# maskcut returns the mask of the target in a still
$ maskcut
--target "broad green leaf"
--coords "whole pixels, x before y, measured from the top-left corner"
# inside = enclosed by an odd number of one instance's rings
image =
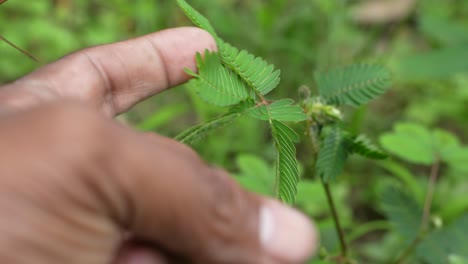
[[[239,75],[248,85],[251,88],[260,94],[265,95],[274,89],[280,83],[280,70],[275,70],[273,65],[269,64],[260,57],[256,57],[244,50],[240,51],[234,47],[227,43],[221,41],[218,42],[220,55],[224,64]]]
[[[441,155],[443,160],[456,170],[457,170],[463,173],[468,173],[468,146],[451,146],[453,147],[445,148]]]
[[[348,151],[352,153],[356,153],[362,156],[373,159],[384,159],[388,157],[388,155],[371,142],[369,138],[368,138],[364,135],[360,135],[352,138],[350,143]]]
[[[260,105],[248,112],[249,115],[255,118],[262,120],[267,120],[271,119],[281,121],[304,121],[307,117],[302,108],[297,105],[295,105],[293,99],[282,99],[267,105]]]
[[[198,75],[186,69],[188,73],[196,78],[192,79],[188,84],[189,87],[193,87],[200,96],[202,98],[209,103],[220,106],[227,106],[235,104],[245,99],[249,96],[247,88],[244,82],[230,70],[222,66],[218,54],[207,51],[203,59],[200,54],[197,54],[196,60],[199,71]]]
[[[356,107],[364,104],[385,93],[391,84],[390,73],[383,67],[376,65],[358,64],[332,70],[328,71],[317,71],[315,77],[319,90],[320,94],[329,104],[342,105],[344,104]]]
[[[340,127],[336,125],[331,127],[323,132],[324,138],[321,143],[316,164],[316,171],[321,178],[325,182],[329,182],[333,181],[343,172],[344,166],[348,156],[348,154],[344,131]]]
[[[400,123],[396,124],[393,132],[384,134],[380,138],[380,142],[383,148],[392,153],[407,161],[419,164],[429,165],[433,163],[435,159],[431,132],[425,128],[419,125],[410,123]]]
[[[284,202],[288,204],[292,204],[294,203],[297,190],[297,186],[300,177],[296,157],[296,149],[292,140],[298,140],[297,134],[290,128],[281,122],[273,120],[271,123],[271,128],[276,148],[278,152],[276,167],[276,192],[278,197]]]
[[[382,209],[395,230],[401,234],[409,243],[416,238],[420,230],[422,215],[422,209],[415,199],[406,192],[396,186],[390,185],[385,187],[381,194],[380,200]]]
[[[438,129],[431,131],[424,127],[413,123],[398,123],[395,127],[393,132],[382,135],[380,141],[383,147],[390,152],[410,162],[419,164],[430,165],[438,159],[456,165],[455,163],[468,160],[457,138],[452,134],[446,131]]]
[[[211,34],[215,39],[217,35],[214,29],[208,19],[202,15],[185,1],[186,0],[177,0],[177,3],[182,10],[189,19],[197,26],[205,30]]]

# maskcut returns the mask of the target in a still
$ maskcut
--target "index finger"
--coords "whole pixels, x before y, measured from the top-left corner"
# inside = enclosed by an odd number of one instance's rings
[[[184,71],[184,67],[196,71],[195,54],[206,49],[215,50],[216,46],[214,39],[207,32],[197,28],[184,27],[165,30],[134,39],[111,44],[98,46],[82,50],[67,56],[32,73],[5,87],[0,95],[0,100],[14,106],[23,107],[32,105],[45,100],[50,100],[59,97],[69,97],[80,98],[92,103],[109,115],[114,115],[124,112],[140,101],[173,86],[180,84],[188,80],[189,76]]]

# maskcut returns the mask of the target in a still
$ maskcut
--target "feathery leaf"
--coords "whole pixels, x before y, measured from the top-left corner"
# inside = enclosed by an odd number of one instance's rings
[[[249,97],[247,88],[242,80],[233,72],[222,65],[217,54],[207,51],[204,58],[198,53],[196,57],[197,65],[199,70],[198,74],[186,69],[186,72],[196,78],[192,79],[188,84],[189,87],[193,87],[200,96],[209,103],[220,106],[227,106],[235,104]]]
[[[390,86],[391,82],[390,77],[390,73],[383,67],[376,65],[358,64],[332,70],[327,72],[321,71],[316,72],[315,77],[319,90],[321,96],[329,103],[337,105],[342,105],[344,104],[357,107],[370,101],[385,92]]]
[[[280,70],[275,70],[273,65],[269,64],[260,57],[256,57],[244,50],[240,51],[229,44],[222,41],[218,41],[220,55],[224,64],[235,72],[253,89],[260,94],[265,95],[274,89],[280,83]]]
[[[216,129],[227,125],[235,120],[247,112],[253,107],[255,107],[255,102],[252,100],[246,100],[236,105],[232,106],[227,113],[206,123],[195,126],[188,129],[183,132],[174,138],[180,142],[191,145],[204,137],[208,134],[212,132]]]
[[[177,3],[182,10],[189,19],[197,26],[205,30],[210,33],[213,37],[217,38],[217,35],[214,29],[208,19],[202,15],[185,1],[186,0],[177,0]]]
[[[248,115],[261,120],[269,120],[271,119],[281,121],[302,121],[308,119],[302,108],[297,105],[295,105],[293,99],[282,99],[272,103],[269,105],[260,105],[248,112]]]
[[[323,132],[325,136],[321,145],[318,156],[316,166],[316,170],[318,174],[324,182],[329,182],[334,180],[343,172],[344,166],[348,156],[344,132],[339,126],[335,125],[328,129]]]
[[[222,116],[203,124],[198,125],[190,128],[186,130],[174,138],[178,141],[190,145],[198,141],[214,130],[218,128],[222,127],[230,123],[241,115],[237,113],[228,113]]]
[[[371,142],[369,138],[368,138],[364,135],[359,135],[359,136],[351,138],[350,147],[348,151],[352,153],[356,153],[362,156],[373,159],[384,159],[388,157],[389,156],[378,147]]]
[[[273,120],[271,123],[271,128],[276,148],[278,152],[277,161],[276,163],[277,179],[276,189],[277,195],[282,201],[288,204],[292,204],[294,203],[297,190],[297,186],[300,177],[296,157],[296,150],[293,141],[299,141],[299,136],[290,128],[281,122]]]
[[[393,227],[408,241],[414,240],[418,234],[420,229],[422,213],[422,209],[415,199],[406,192],[396,186],[390,185],[383,189],[380,199],[382,208]]]

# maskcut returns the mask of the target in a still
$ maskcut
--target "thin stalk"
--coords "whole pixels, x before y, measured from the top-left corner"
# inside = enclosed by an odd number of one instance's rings
[[[421,242],[428,232],[430,214],[435,190],[441,162],[438,157],[433,164],[431,168],[427,192],[426,194],[423,211],[420,230],[417,236],[414,240],[398,257],[395,262],[396,264],[400,264],[404,263],[407,258],[411,255],[419,243]]]
[[[426,234],[426,232],[420,232],[418,235],[412,242],[398,257],[395,261],[394,263],[397,264],[401,264],[405,263],[405,261],[413,252],[416,248],[419,243],[423,240]]]
[[[422,230],[426,230],[428,228],[429,220],[433,198],[436,186],[440,165],[440,160],[437,158],[431,168],[431,172],[429,180],[427,194],[425,200],[422,219],[421,228]]]
[[[330,210],[331,211],[336,230],[339,238],[341,251],[341,255],[346,258],[348,250],[343,228],[342,228],[337,212],[330,188],[328,183],[321,182],[326,194],[327,200]]]
[[[27,51],[23,49],[22,49],[13,43],[11,42],[1,35],[0,34],[0,39],[7,43],[7,44],[11,46],[25,55],[36,62],[39,62],[32,54]]]

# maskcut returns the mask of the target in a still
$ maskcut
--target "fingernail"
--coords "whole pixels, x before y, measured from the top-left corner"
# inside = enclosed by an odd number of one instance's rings
[[[124,264],[159,264],[168,263],[165,261],[159,256],[149,251],[144,250],[140,250],[138,251],[132,252],[124,259],[126,260],[121,263]]]
[[[318,236],[315,228],[309,218],[301,213],[278,202],[273,200],[267,200],[260,210],[260,240],[265,251],[273,257],[279,260],[296,263],[300,263],[308,259],[315,251],[318,245]]]

